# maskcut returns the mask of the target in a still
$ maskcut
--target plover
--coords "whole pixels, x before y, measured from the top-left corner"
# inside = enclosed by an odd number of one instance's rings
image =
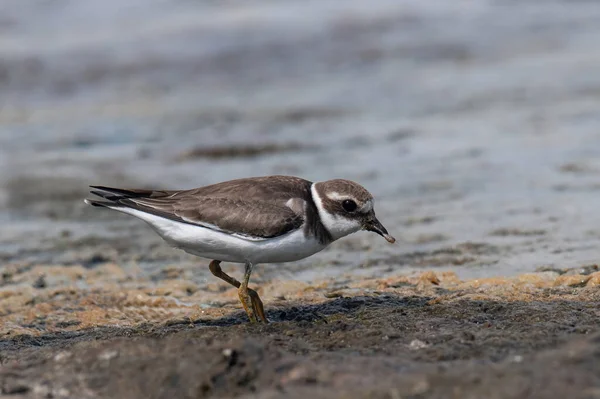
[[[248,286],[253,266],[260,263],[276,263],[300,260],[321,251],[334,241],[360,230],[375,232],[393,244],[395,240],[375,216],[373,196],[362,186],[350,180],[337,179],[314,183],[298,177],[280,175],[238,179],[188,190],[160,190],[126,189],[91,185],[91,193],[103,199],[85,199],[88,205],[108,208],[132,215],[147,222],[166,242],[191,254],[211,260],[209,267],[213,275],[238,288],[239,298],[251,322],[268,322],[260,296]],[[221,261],[246,264],[242,283],[223,272],[220,266]]]

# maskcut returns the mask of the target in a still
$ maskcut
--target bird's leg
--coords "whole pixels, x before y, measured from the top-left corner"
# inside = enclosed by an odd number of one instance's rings
[[[221,261],[217,260],[212,260],[209,265],[209,268],[211,272],[214,276],[223,280],[231,285],[236,286],[234,287],[239,288],[241,284],[238,280],[234,278],[223,272],[220,266]]]
[[[253,266],[248,260],[245,264],[245,268],[244,277],[240,286],[238,289],[238,295],[243,306],[246,311],[251,322],[258,322],[260,317],[261,321],[265,321],[264,312],[262,308],[262,302],[256,293],[257,302],[250,294],[250,290],[248,286],[249,281]],[[248,305],[251,304],[251,310]],[[261,318],[261,312],[263,313]]]
[[[261,322],[265,323],[269,323],[269,322],[265,314],[263,305],[262,301],[256,291],[252,289],[248,288],[248,294],[249,294],[252,301],[253,310],[255,315],[257,315]]]
[[[268,321],[264,312],[263,304],[257,292],[247,287],[252,269],[252,265],[247,263],[244,277],[245,285],[245,289],[242,288],[242,284],[236,279],[223,272],[220,266],[221,261],[214,260],[209,263],[209,269],[214,276],[221,279],[237,288],[238,288],[238,294],[243,306],[251,321],[253,322],[257,321],[257,315],[261,321],[267,323]],[[252,312],[248,304],[248,299],[249,297],[252,307]],[[244,299],[242,299],[242,291],[245,291]]]

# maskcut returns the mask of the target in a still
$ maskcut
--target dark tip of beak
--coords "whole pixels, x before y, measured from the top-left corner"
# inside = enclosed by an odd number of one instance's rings
[[[365,230],[369,231],[374,232],[380,235],[384,238],[390,243],[395,243],[395,238],[389,234],[386,228],[376,219],[374,219],[366,224],[365,226]]]

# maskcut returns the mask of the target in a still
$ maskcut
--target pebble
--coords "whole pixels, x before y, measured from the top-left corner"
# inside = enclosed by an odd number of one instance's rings
[[[418,339],[413,339],[409,345],[409,348],[412,350],[419,350],[427,347],[430,346],[430,345]]]
[[[104,360],[110,360],[114,358],[118,355],[118,351],[116,350],[109,350],[102,352],[98,357],[99,359]]]

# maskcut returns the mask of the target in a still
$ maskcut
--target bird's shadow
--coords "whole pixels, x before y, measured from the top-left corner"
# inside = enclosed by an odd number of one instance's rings
[[[0,351],[14,352],[22,350],[49,347],[66,347],[78,342],[92,340],[103,340],[122,337],[163,337],[184,330],[212,327],[219,327],[223,328],[246,324],[250,325],[246,314],[242,310],[216,319],[203,318],[192,320],[188,318],[180,319],[174,319],[161,323],[142,323],[130,327],[105,326],[48,333],[37,336],[25,334],[8,338],[0,339]],[[295,302],[284,302],[269,306],[266,312],[270,323],[302,323],[308,327],[314,323],[325,323],[335,315],[351,317],[367,310],[401,308],[417,308],[424,307],[431,298],[420,296],[400,296],[392,294],[375,296],[338,297],[318,304],[303,304]],[[263,324],[254,324],[259,327]]]
[[[433,298],[422,296],[402,296],[391,294],[374,296],[361,296],[339,297],[315,304],[303,304],[295,302],[282,302],[269,305],[266,309],[267,317],[271,323],[286,322],[298,322],[313,323],[322,322],[326,323],[328,318],[335,315],[345,315],[350,316],[366,310],[406,307],[422,307]],[[248,319],[245,313],[241,311],[218,319],[208,320],[198,319],[193,324],[207,326],[219,326],[223,327],[248,323]]]

